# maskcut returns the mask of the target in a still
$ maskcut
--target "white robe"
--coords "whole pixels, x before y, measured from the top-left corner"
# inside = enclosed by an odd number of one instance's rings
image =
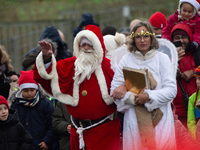
[[[171,102],[177,94],[176,81],[174,74],[173,67],[167,55],[161,52],[154,50],[147,52],[144,56],[138,51],[131,53],[126,54],[121,60],[115,73],[113,80],[111,84],[111,93],[116,88],[122,85],[125,85],[122,69],[124,67],[128,67],[140,69],[141,68],[145,68],[150,71],[157,82],[157,87],[153,90],[148,90],[150,89],[145,90],[151,100],[144,105],[150,111],[156,108],[160,108],[163,112],[163,116],[159,123],[154,129],[157,150],[172,150],[176,149],[175,131],[174,124],[174,120],[171,107]],[[123,140],[123,150],[146,150],[147,148],[142,146],[139,132],[138,125],[133,104],[128,103],[131,93],[127,92],[124,97],[124,98],[120,100],[116,100],[115,103],[117,104],[118,110],[125,113],[124,117]]]

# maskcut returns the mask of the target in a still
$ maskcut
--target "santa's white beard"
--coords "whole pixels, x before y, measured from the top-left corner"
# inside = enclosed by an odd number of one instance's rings
[[[74,78],[73,78],[75,82],[79,84],[82,83],[87,77],[87,80],[89,80],[91,76],[91,75],[97,68],[100,63],[99,62],[97,55],[94,50],[86,50],[82,48],[81,47],[79,54],[79,55],[76,60],[75,63],[75,73]]]

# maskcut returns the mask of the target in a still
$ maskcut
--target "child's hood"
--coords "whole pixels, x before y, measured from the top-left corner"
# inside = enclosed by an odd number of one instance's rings
[[[200,3],[196,1],[199,1],[197,0],[180,0],[179,3],[177,11],[178,11],[178,17],[179,19],[183,19],[181,15],[180,16],[180,11],[181,7],[180,7],[182,3],[188,3],[192,5],[194,9],[194,12],[191,18],[190,19],[194,17],[197,13],[200,8]]]

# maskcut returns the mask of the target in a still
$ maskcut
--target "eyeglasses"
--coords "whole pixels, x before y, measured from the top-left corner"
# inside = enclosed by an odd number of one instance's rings
[[[174,36],[173,39],[176,40],[182,40],[180,39],[184,40],[188,39],[188,36]]]
[[[143,36],[144,41],[145,40],[146,40],[152,35],[147,34],[145,35],[137,35],[135,36],[135,40],[141,40]]]

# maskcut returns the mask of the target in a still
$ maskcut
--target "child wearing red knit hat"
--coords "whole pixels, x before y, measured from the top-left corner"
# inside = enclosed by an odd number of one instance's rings
[[[178,8],[175,12],[175,13],[170,16],[169,17],[167,21],[166,27],[162,30],[162,38],[165,38],[171,41],[170,33],[172,29],[175,25],[180,23],[187,24],[188,24],[192,32],[193,36],[193,41],[191,41],[190,50],[196,50],[199,48],[200,42],[200,18],[198,14],[198,10],[200,9],[200,1],[198,0],[179,0],[179,4]],[[179,38],[178,40],[180,40]]]
[[[199,118],[200,120],[200,89],[199,91],[200,87],[200,66],[197,67],[195,71],[194,76],[196,79],[197,91],[193,94],[190,96],[188,106],[188,114],[187,123],[188,129],[193,139],[196,139],[196,128],[198,121],[200,126]],[[200,134],[199,132],[198,134]]]
[[[165,15],[160,12],[156,12],[150,17],[149,22],[152,26],[153,27],[153,31],[157,37],[161,37],[162,33],[162,29],[165,28],[166,24],[166,19]]]
[[[33,77],[33,70],[29,70],[31,71],[22,71],[20,72],[19,85],[18,90],[13,92],[9,100],[12,101],[11,108],[16,109],[17,109],[19,116],[20,121],[27,131],[29,131],[33,138],[32,150],[36,150],[43,149],[53,150],[53,145],[56,139],[56,137],[54,131],[52,127],[52,119],[51,117],[55,109],[52,102],[47,99],[47,95],[40,87]]]
[[[16,110],[10,109],[9,111],[9,106],[7,101],[4,97],[0,95],[0,149],[4,150],[8,149],[17,150],[21,149],[26,150],[30,150],[32,145],[32,138],[30,134],[26,130],[19,121],[18,115]]]

